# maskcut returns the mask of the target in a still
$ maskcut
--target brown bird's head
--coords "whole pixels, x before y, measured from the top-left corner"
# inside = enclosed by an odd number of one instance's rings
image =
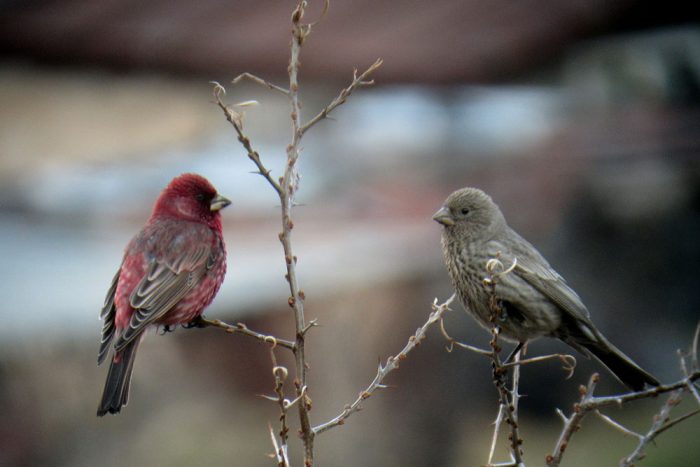
[[[231,203],[227,198],[217,194],[216,190],[207,179],[197,174],[187,173],[173,179],[161,194],[155,204],[151,218],[166,217],[202,223],[221,230],[221,217],[219,211]]]
[[[434,214],[433,219],[443,225],[445,233],[449,234],[474,236],[475,234],[495,232],[505,226],[505,221],[499,208],[485,192],[475,188],[468,187],[456,191],[449,195],[441,208]]]

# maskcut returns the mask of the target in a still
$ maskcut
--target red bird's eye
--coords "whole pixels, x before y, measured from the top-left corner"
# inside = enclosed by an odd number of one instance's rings
[[[198,193],[195,197],[197,201],[199,201],[201,202],[205,200],[205,195],[202,193]]]

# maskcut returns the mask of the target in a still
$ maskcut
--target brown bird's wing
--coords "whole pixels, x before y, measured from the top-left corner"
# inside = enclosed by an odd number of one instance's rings
[[[575,291],[569,287],[563,278],[553,270],[546,270],[540,264],[531,262],[526,259],[520,260],[514,271],[518,275],[540,292],[548,298],[560,308],[578,320],[589,321],[589,312]]]
[[[509,243],[494,242],[488,253],[495,254],[497,248],[501,253],[501,260],[506,268],[512,265],[516,257],[518,262],[511,273],[500,277],[499,295],[503,294],[507,295],[504,299],[527,308],[527,299],[519,295],[518,283],[523,281],[556,305],[562,312],[561,318],[562,322],[557,331],[557,336],[584,353],[583,343],[607,342],[590,320],[589,312],[578,295],[566,282],[549,264],[546,260],[533,246],[511,229],[508,230]]]
[[[576,320],[588,324],[590,323],[589,312],[578,295],[566,282],[549,264],[546,260],[533,246],[511,229],[508,229],[510,238],[514,240],[507,245],[496,241],[492,247],[495,255],[495,250],[501,251],[501,260],[506,268],[512,265],[514,258],[517,258],[517,263],[512,273],[519,278],[523,280],[554,303],[563,311],[567,313]],[[505,283],[516,280],[506,273],[500,280]]]
[[[589,312],[575,291],[568,286],[563,278],[552,269],[547,270],[538,263],[533,263],[525,259],[515,267],[514,272],[559,307],[562,312],[562,323],[556,333],[557,337],[563,339],[573,347],[587,355],[584,344],[594,344],[602,342],[607,342],[590,320]]]
[[[108,352],[110,344],[115,334],[115,324],[116,308],[114,302],[114,298],[118,282],[120,276],[121,266],[120,266],[112,281],[111,285],[107,293],[103,307],[100,314],[100,318],[103,322],[102,334],[98,356],[98,365],[100,365],[104,360]]]
[[[162,317],[169,311],[189,292],[200,282],[207,270],[212,267],[210,251],[210,247],[200,243],[189,251],[172,259],[154,260],[130,297],[130,305],[135,311],[131,318],[129,326],[121,333],[115,345],[115,351],[119,351],[139,336],[148,326]]]

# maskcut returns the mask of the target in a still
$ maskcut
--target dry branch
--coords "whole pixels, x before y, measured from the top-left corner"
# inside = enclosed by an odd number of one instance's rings
[[[435,299],[432,306],[433,310],[429,316],[428,320],[410,337],[402,350],[394,356],[389,357],[384,365],[379,363],[376,375],[372,381],[358,396],[353,402],[345,407],[342,412],[331,420],[321,424],[313,428],[314,434],[319,434],[345,423],[345,420],[353,414],[361,410],[363,402],[374,394],[377,390],[386,388],[383,382],[387,375],[393,371],[399,368],[400,361],[404,360],[412,350],[418,346],[425,337],[428,329],[435,323],[442,320],[444,314],[449,310],[449,306],[456,297],[455,293],[451,297],[441,304],[437,305],[437,299]]]
[[[205,318],[201,318],[198,324],[200,323],[205,326],[219,327],[229,333],[237,333],[253,337],[261,341],[272,345],[273,346],[280,346],[290,350],[294,350],[295,343],[291,341],[275,337],[275,336],[264,334],[251,330],[244,323],[238,323],[234,325],[229,324],[217,319],[210,320]]]
[[[591,412],[596,412],[605,407],[622,405],[626,403],[642,399],[651,398],[667,393],[671,393],[654,419],[651,427],[646,434],[642,435],[631,431],[609,417],[599,414],[606,422],[627,435],[632,435],[639,439],[639,443],[632,453],[620,462],[622,466],[632,466],[635,461],[643,458],[645,447],[663,432],[700,412],[700,410],[693,411],[673,420],[669,420],[671,410],[680,402],[683,392],[687,391],[694,395],[697,394],[695,386],[700,378],[700,369],[696,366],[698,349],[698,334],[700,334],[700,324],[699,324],[689,353],[690,357],[690,367],[689,370],[685,355],[680,355],[680,363],[684,374],[684,378],[676,382],[655,387],[640,391],[611,396],[595,397],[594,392],[599,379],[598,374],[592,375],[587,386],[581,388],[581,397],[579,402],[574,405],[571,415],[567,416],[557,410],[564,422],[563,428],[552,454],[546,457],[546,466],[551,467],[559,466],[566,449],[584,417]]]
[[[302,46],[316,23],[305,23],[303,19],[307,5],[306,0],[298,0],[291,17],[292,35],[288,68],[289,88],[285,89],[250,73],[243,73],[233,80],[234,85],[245,78],[287,96],[291,109],[292,139],[286,150],[287,159],[283,175],[276,180],[262,162],[259,153],[253,148],[249,138],[244,134],[242,114],[234,110],[221,100],[226,91],[220,84],[214,83],[214,100],[236,131],[238,139],[260,173],[274,189],[280,200],[282,229],[278,237],[283,248],[286,271],[285,278],[288,283],[290,294],[287,302],[293,311],[295,327],[295,340],[291,342],[273,338],[277,344],[292,350],[294,354],[296,375],[293,381],[296,391],[296,400],[284,408],[281,418],[280,443],[271,431],[278,462],[288,462],[279,449],[286,449],[286,410],[298,402],[301,440],[304,446],[304,462],[307,467],[314,464],[314,440],[315,432],[312,428],[309,416],[311,401],[308,395],[305,339],[307,331],[316,324],[314,320],[306,322],[304,306],[305,295],[299,284],[296,271],[297,258],[292,245],[292,231],[294,227],[292,216],[295,195],[298,189],[299,177],[296,165],[300,154],[302,137],[314,124],[326,117],[334,109],[345,102],[347,98],[356,88],[373,84],[366,78],[382,64],[380,59],[358,76],[355,71],[353,81],[326,107],[306,124],[302,124],[299,85],[300,55]],[[268,341],[270,337],[250,331],[244,326],[228,327],[219,322],[210,322],[219,327],[224,327],[230,332],[238,332]],[[276,374],[275,400],[284,406],[283,381]],[[321,18],[326,14],[329,4],[326,0]]]

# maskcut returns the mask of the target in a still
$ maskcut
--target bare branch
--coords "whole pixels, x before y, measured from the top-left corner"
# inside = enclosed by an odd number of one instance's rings
[[[275,336],[263,334],[249,329],[245,324],[241,323],[234,325],[229,324],[217,319],[210,320],[202,317],[200,321],[202,325],[217,327],[223,329],[229,333],[237,333],[253,337],[262,342],[270,344],[273,346],[280,346],[294,351],[295,343],[291,341],[275,337]]]
[[[699,349],[700,343],[700,322],[698,322],[695,332],[692,344],[691,345],[691,367],[692,371],[696,371],[700,370],[700,366],[698,356]]]
[[[550,354],[521,360],[514,362],[503,363],[502,367],[506,369],[516,366],[521,366],[529,364],[541,362],[554,359],[560,360],[563,364],[563,368],[567,373],[567,379],[573,375],[577,362],[575,356],[568,354]],[[440,329],[442,334],[448,342],[447,351],[452,352],[455,346],[490,358],[492,357],[492,350],[486,350],[458,341],[450,336],[446,330],[444,320],[440,320]]]
[[[275,435],[272,425],[268,423],[269,432],[274,449],[274,457],[277,461],[278,467],[290,467],[286,445],[280,445]]]
[[[676,405],[680,404],[684,390],[688,390],[700,404],[700,397],[694,383],[700,376],[697,366],[697,357],[698,337],[700,334],[700,323],[696,330],[690,350],[687,354],[679,351],[681,369],[686,378],[678,383],[683,383],[677,389],[673,389],[659,412],[654,416],[652,424],[650,428],[645,435],[639,437],[639,443],[632,453],[625,458],[620,462],[620,466],[625,467],[632,467],[635,461],[643,459],[645,455],[644,451],[647,445],[653,441],[660,434],[681,422],[699,413],[700,410],[695,410],[673,420],[669,420],[671,412]],[[691,367],[694,371],[691,373],[686,364],[686,356],[690,354]]]
[[[646,390],[628,393],[614,396],[594,397],[593,392],[599,379],[597,374],[592,375],[587,388],[583,387],[581,391],[582,395],[580,402],[575,404],[571,415],[567,417],[560,412],[564,420],[564,427],[555,447],[554,454],[546,456],[546,463],[548,467],[559,466],[564,452],[573,434],[578,428],[581,421],[587,413],[609,406],[620,405],[637,400],[654,397],[664,393],[673,392],[666,404],[676,400],[674,394],[681,395],[683,390],[689,388],[693,382],[700,379],[700,371],[696,371],[681,380],[671,384],[657,386]],[[659,430],[668,429],[662,424],[657,427],[651,426],[657,431],[653,434],[647,433],[646,437],[652,437],[642,446],[638,446],[640,452],[649,441],[659,434]],[[673,423],[675,424],[686,419],[691,415]],[[662,411],[659,416],[664,414],[666,409],[662,407]]]
[[[277,343],[293,350],[295,361],[295,377],[296,399],[290,403],[281,396],[282,387],[276,383],[277,402],[285,406],[282,414],[281,447],[286,447],[286,409],[294,405],[298,405],[300,425],[300,434],[304,447],[304,462],[306,467],[312,467],[314,460],[313,442],[316,432],[312,427],[309,416],[312,401],[308,395],[307,376],[308,367],[305,352],[305,338],[308,331],[317,324],[314,319],[306,323],[304,307],[305,295],[299,284],[296,272],[297,259],[292,246],[292,232],[294,225],[292,218],[292,210],[295,205],[295,196],[298,189],[299,177],[296,165],[300,154],[302,137],[316,122],[325,117],[336,107],[342,104],[357,87],[373,84],[366,77],[382,64],[380,59],[358,77],[355,70],[353,82],[317,116],[305,125],[301,124],[301,106],[298,77],[301,64],[300,59],[301,49],[313,26],[325,16],[329,6],[328,0],[324,0],[324,8],[317,22],[304,23],[303,19],[307,5],[307,0],[298,0],[291,16],[292,36],[288,69],[289,87],[285,89],[249,73],[243,73],[233,80],[234,84],[247,79],[281,93],[289,99],[291,111],[292,139],[286,150],[287,159],[283,175],[275,180],[262,162],[258,152],[253,149],[249,139],[244,133],[242,115],[223,103],[224,88],[216,82],[213,93],[215,101],[235,130],[250,159],[256,164],[258,171],[275,190],[280,200],[282,228],[279,238],[283,248],[286,267],[285,277],[288,283],[290,293],[288,303],[293,312],[295,325],[295,342],[276,340]],[[238,326],[234,328],[225,328],[230,332],[240,332],[268,342],[267,337]],[[378,383],[375,389],[383,386]]]
[[[450,304],[455,300],[457,294],[453,294],[451,297],[441,304],[437,305],[437,299],[435,299],[432,305],[433,310],[429,316],[428,320],[418,329],[414,335],[410,337],[403,349],[397,354],[388,358],[385,365],[379,363],[377,372],[374,378],[367,388],[365,388],[351,404],[345,407],[341,413],[331,420],[316,426],[312,429],[316,435],[329,430],[337,426],[344,424],[346,419],[356,412],[361,410],[363,401],[369,398],[379,389],[387,388],[382,382],[388,374],[399,368],[400,361],[404,360],[412,350],[418,346],[425,337],[428,330],[433,324],[441,320],[443,316],[449,309]]]
[[[371,66],[358,76],[357,74],[357,70],[354,71],[353,80],[350,85],[340,91],[337,97],[327,106],[299,129],[302,135],[322,119],[327,118],[330,113],[337,107],[343,104],[356,88],[360,87],[369,86],[374,84],[374,80],[367,80],[368,77],[381,66],[383,62],[382,59],[377,59]]]
[[[654,416],[653,422],[651,427],[645,435],[640,437],[639,442],[637,446],[630,455],[623,459],[620,463],[620,467],[632,467],[635,461],[645,458],[644,450],[649,443],[658,435],[660,431],[668,421],[671,411],[681,400],[683,390],[679,389],[672,392],[667,399],[666,403],[662,407],[659,413]]]
[[[640,434],[635,432],[625,427],[618,422],[617,422],[610,417],[604,414],[597,410],[595,410],[594,413],[605,422],[621,432],[625,435],[634,437],[640,439],[644,437]]]
[[[700,394],[699,394],[697,389],[693,383],[689,378],[686,385],[686,386],[689,391],[693,396],[698,403],[699,405],[700,403]]]
[[[283,453],[286,457],[288,434],[289,429],[287,425],[287,411],[290,404],[285,398],[284,387],[284,383],[288,376],[288,370],[283,366],[278,365],[273,345],[270,349],[270,356],[272,364],[272,369],[275,385],[274,389],[276,396],[276,401],[280,409],[280,430],[279,434],[281,442],[280,448],[283,450]]]
[[[686,356],[679,349],[678,354],[679,352],[681,370],[686,377],[687,381],[686,387],[694,398],[700,405],[700,394],[695,386],[695,384],[690,378],[690,371],[688,368],[686,361]],[[694,358],[696,358],[697,348],[697,340],[698,339],[694,339],[693,345],[690,352],[691,365],[695,364],[694,363]],[[695,368],[696,370],[699,368]]]
[[[493,382],[500,397],[500,404],[503,408],[504,418],[510,427],[509,444],[513,464],[517,466],[524,465],[522,447],[522,441],[519,431],[517,403],[519,396],[517,392],[519,379],[520,365],[515,366],[512,389],[509,391],[506,386],[505,378],[507,371],[500,359],[501,348],[498,342],[500,327],[496,324],[503,313],[501,305],[496,295],[495,289],[501,277],[512,272],[517,264],[517,260],[507,269],[496,256],[487,262],[487,276],[483,282],[490,295],[489,303],[492,338],[490,344],[492,350],[491,355],[493,371]],[[521,348],[515,355],[518,364],[520,359]]]
[[[296,377],[295,382],[298,397],[303,397],[298,406],[301,436],[304,447],[304,462],[307,467],[312,467],[314,460],[313,442],[315,434],[312,428],[309,416],[311,401],[306,394],[307,388],[307,365],[305,353],[305,340],[307,329],[304,311],[305,294],[301,291],[296,274],[297,258],[293,251],[291,240],[293,225],[291,214],[294,203],[294,196],[298,186],[298,175],[296,169],[296,163],[299,157],[302,134],[300,130],[300,108],[298,73],[300,66],[300,53],[303,42],[310,32],[310,26],[302,23],[306,5],[306,0],[299,0],[292,14],[292,37],[288,70],[289,80],[289,91],[288,95],[291,107],[292,141],[287,147],[287,162],[283,176],[280,180],[280,191],[278,192],[281,204],[282,229],[279,238],[284,250],[286,269],[286,278],[289,285],[290,295],[288,302],[293,311],[296,331],[295,350]]]
[[[512,387],[509,392],[509,406],[500,402],[497,418],[494,424],[494,430],[490,447],[487,467],[506,466],[513,466],[515,467],[523,465],[522,459],[518,460],[513,452],[511,452],[511,461],[506,463],[493,463],[493,459],[500,429],[503,420],[508,420],[509,424],[511,419],[515,419],[517,424],[518,404],[520,397],[519,390],[520,368],[521,356],[522,348],[515,353],[514,362],[514,368],[512,382]],[[512,441],[513,434],[511,429],[510,437]],[[512,418],[508,418],[509,410]],[[511,449],[513,443],[511,441]]]
[[[444,324],[444,320],[440,318],[440,329],[442,334],[448,342],[447,351],[452,353],[454,346],[476,353],[480,355],[490,357],[492,351],[483,349],[460,342],[450,336],[447,332]]]
[[[571,416],[567,417],[560,410],[559,413],[564,421],[564,426],[555,447],[553,454],[546,456],[545,460],[548,467],[552,467],[559,466],[564,453],[573,435],[580,427],[580,423],[587,412],[582,409],[585,403],[591,399],[596,386],[599,380],[599,375],[595,373],[590,377],[587,387],[581,386],[580,390],[581,394],[580,402],[575,404]]]
[[[668,422],[656,432],[657,436],[665,431],[682,422],[696,415],[700,414],[700,408],[695,410],[687,413]]]
[[[595,397],[586,402],[584,409],[589,410],[596,409],[614,405],[618,405],[637,400],[653,397],[679,389],[686,388],[689,382],[697,381],[700,377],[700,371],[696,371],[685,378],[676,382],[666,385],[662,385],[644,390],[613,396]]]
[[[249,158],[254,162],[258,169],[258,173],[263,176],[279,195],[281,192],[281,187],[272,177],[269,170],[263,164],[258,152],[252,148],[249,138],[243,132],[242,118],[240,114],[224,104],[221,98],[225,93],[225,89],[219,83],[213,82],[214,86],[213,91],[213,96],[218,107],[222,109],[226,118],[234,128],[238,136],[238,140],[246,150]]]
[[[329,9],[330,4],[330,0],[324,0],[324,7],[319,17],[316,21],[311,22],[306,25],[310,28],[316,25],[322,21],[325,17]]]
[[[494,422],[494,427],[489,452],[487,466],[493,466],[493,459],[494,457],[501,425],[504,418],[504,406],[500,403],[496,419]]]
[[[562,362],[562,369],[567,372],[566,379],[568,379],[573,375],[577,362],[575,356],[568,354],[551,354],[547,355],[539,356],[529,358],[515,362],[503,363],[502,366],[505,370],[511,367],[519,367],[534,363],[539,363],[550,360],[558,360]]]
[[[246,72],[239,75],[231,81],[233,85],[237,84],[244,79],[247,79],[268,88],[279,92],[286,96],[290,95],[289,94],[289,90],[285,89],[259,77],[250,73]]]

